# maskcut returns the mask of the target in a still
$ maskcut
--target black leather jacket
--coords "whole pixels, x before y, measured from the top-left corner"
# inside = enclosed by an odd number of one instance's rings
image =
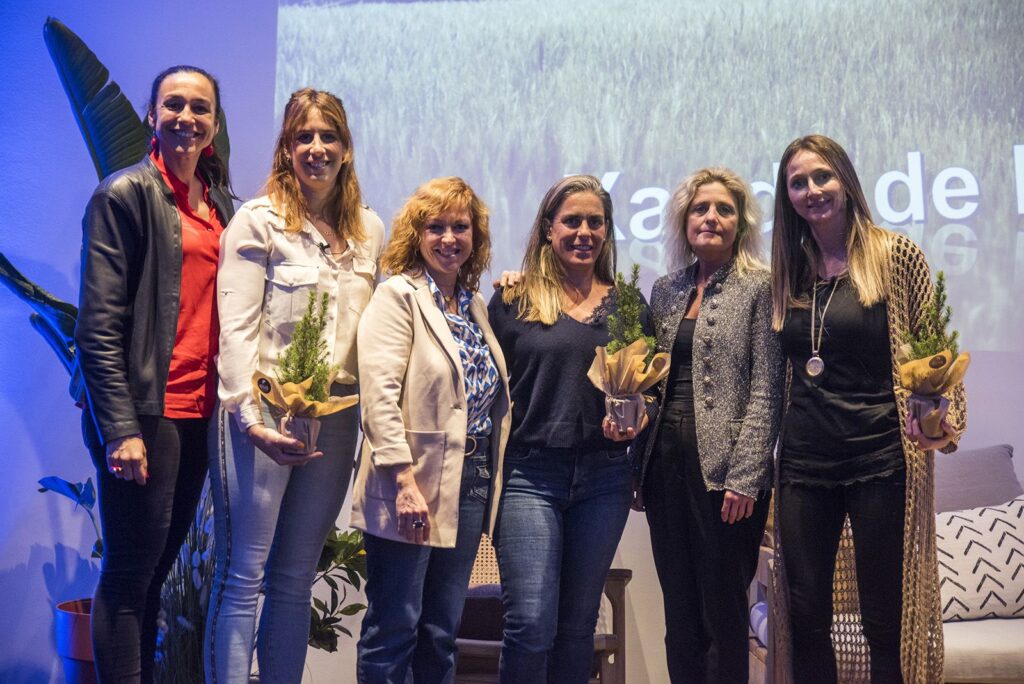
[[[87,403],[84,429],[87,446],[93,448],[123,436],[140,433],[138,415],[163,415],[164,395],[178,319],[182,257],[180,216],[171,189],[167,187],[159,170],[148,156],[140,162],[104,179],[94,192],[83,219],[83,261],[78,319],[75,330],[76,363],[85,381]],[[235,211],[228,194],[212,186],[209,194],[219,217],[226,224]]]

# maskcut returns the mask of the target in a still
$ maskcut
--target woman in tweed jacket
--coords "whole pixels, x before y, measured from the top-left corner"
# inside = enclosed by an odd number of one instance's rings
[[[966,409],[962,384],[953,389],[949,415],[939,439],[927,438],[907,413],[907,390],[899,385],[897,351],[908,333],[918,328],[922,310],[931,298],[931,279],[923,253],[911,240],[875,226],[854,168],[842,147],[825,136],[811,135],[791,142],[782,157],[777,178],[772,252],[773,328],[780,331],[787,362],[786,404],[780,443],[777,485],[775,584],[782,599],[774,630],[778,662],[791,658],[796,682],[835,682],[839,678],[862,681],[869,660],[871,682],[934,682],[942,679],[942,628],[939,610],[932,488],[932,450],[953,451],[965,425]]]
[[[781,360],[778,337],[771,329],[770,275],[757,258],[760,227],[758,204],[748,186],[732,171],[722,168],[702,169],[685,180],[675,192],[670,203],[669,230],[683,268],[656,281],[651,300],[659,351],[672,352],[671,373],[660,385],[660,413],[644,454],[635,508],[647,510],[655,562],[664,596],[669,673],[673,682],[738,682],[747,680],[747,590],[756,569],[758,550],[768,511],[773,449],[778,430],[781,399]]]

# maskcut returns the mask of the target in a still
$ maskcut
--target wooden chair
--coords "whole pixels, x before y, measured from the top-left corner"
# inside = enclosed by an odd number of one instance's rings
[[[462,625],[457,639],[458,655],[455,680],[457,684],[484,684],[498,681],[498,666],[502,637],[502,607],[500,595],[500,580],[495,552],[489,537],[483,534],[470,581],[470,588],[463,614]],[[611,607],[611,632],[595,634],[594,661],[590,683],[595,684],[626,684],[625,598],[625,589],[632,577],[632,570],[612,568],[609,572],[605,584],[604,593]]]

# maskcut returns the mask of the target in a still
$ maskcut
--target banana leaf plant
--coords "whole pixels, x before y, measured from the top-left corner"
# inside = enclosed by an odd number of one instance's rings
[[[109,71],[77,35],[59,20],[49,17],[44,24],[43,37],[96,171],[98,180],[139,161],[147,152],[151,132],[116,82],[109,79]],[[54,296],[25,277],[4,255],[0,252],[0,281],[33,309],[30,320],[31,325],[45,340],[71,375],[69,391],[74,401],[81,406],[84,401],[84,385],[75,365],[74,327],[77,316],[77,307]],[[220,128],[215,144],[226,165],[230,151],[226,121],[222,108],[219,117]]]

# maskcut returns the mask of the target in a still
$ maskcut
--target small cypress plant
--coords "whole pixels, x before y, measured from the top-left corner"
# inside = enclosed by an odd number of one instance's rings
[[[608,315],[608,327],[611,340],[606,347],[608,353],[613,354],[640,339],[644,339],[649,350],[644,363],[651,363],[656,347],[656,339],[652,336],[644,334],[641,319],[644,308],[644,301],[638,285],[639,273],[639,265],[633,265],[630,281],[626,282],[621,272],[616,274],[617,313]]]
[[[326,292],[318,299],[315,291],[310,291],[305,312],[300,321],[296,324],[291,342],[278,356],[278,367],[275,372],[278,382],[300,383],[312,377],[313,382],[306,394],[306,399],[319,402],[327,401],[329,393],[328,384],[337,367],[328,363],[329,354],[326,341],[323,334],[326,328],[329,297]]]
[[[958,356],[958,333],[955,329],[948,333],[953,308],[947,303],[946,281],[944,271],[938,271],[932,299],[923,309],[917,331],[908,333],[905,340],[910,349],[910,360],[927,358],[948,349],[954,359]]]

